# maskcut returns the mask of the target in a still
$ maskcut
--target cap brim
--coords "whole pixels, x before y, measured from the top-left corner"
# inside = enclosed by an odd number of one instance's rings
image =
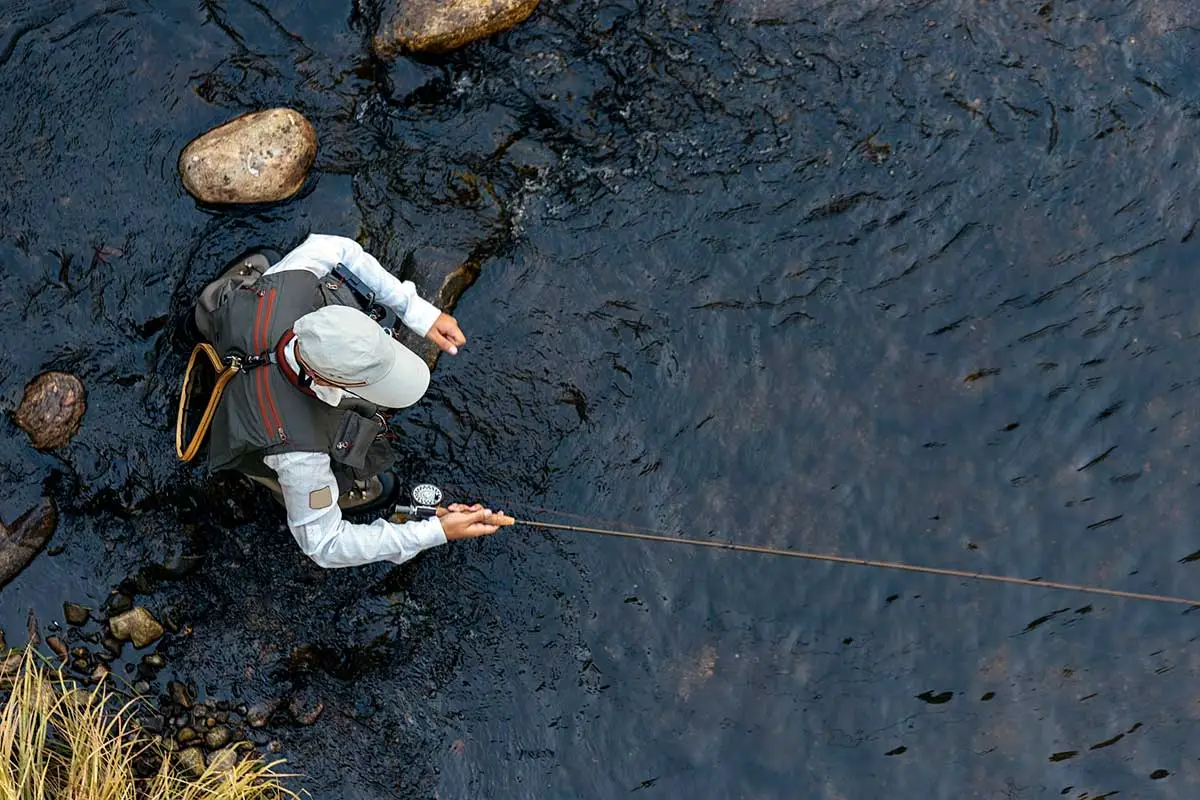
[[[431,379],[429,368],[425,361],[398,341],[388,336],[387,340],[395,355],[391,370],[380,380],[364,386],[347,387],[349,391],[367,401],[376,405],[392,409],[406,408],[418,402],[427,390]]]

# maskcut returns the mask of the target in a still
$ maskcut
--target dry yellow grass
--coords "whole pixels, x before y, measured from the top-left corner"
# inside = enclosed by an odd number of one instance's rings
[[[155,743],[141,734],[126,704],[120,706],[118,697],[102,685],[92,690],[81,689],[55,671],[37,663],[32,651],[0,659],[0,790],[0,800],[257,800],[299,800],[298,796],[281,784],[281,779],[292,776],[274,772],[281,762],[266,763],[257,759],[246,759],[224,768],[209,766],[201,776],[185,775],[164,756],[156,773],[148,778],[135,777],[134,761],[145,755],[166,756],[154,751]]]

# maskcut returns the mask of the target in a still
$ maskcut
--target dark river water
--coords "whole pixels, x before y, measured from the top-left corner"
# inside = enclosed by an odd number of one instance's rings
[[[68,599],[98,606],[119,585],[187,628],[156,646],[169,660],[159,680],[193,681],[202,696],[247,701],[294,695],[326,706],[316,725],[270,730],[313,797],[1015,798],[1200,797],[1200,618],[1185,607],[517,527],[485,540],[440,548],[407,565],[324,571],[304,559],[266,496],[174,461],[171,421],[185,352],[172,333],[200,286],[246,246],[291,247],[311,231],[356,236],[395,269],[409,250],[480,264],[480,276],[454,309],[471,343],[437,367],[428,399],[397,420],[407,475],[440,481],[453,499],[482,499],[527,518],[607,525],[1198,598],[1200,515],[1197,227],[1200,221],[1200,11],[1184,0],[885,0],[638,3],[548,1],[518,30],[443,58],[377,63],[366,50],[376,12],[349,2],[8,0],[0,16],[0,331],[0,403],[10,412],[31,377],[51,367],[79,374],[90,394],[82,431],[63,451],[43,455],[7,420],[0,441],[4,520],[30,508],[50,475],[64,515],[49,551],[0,592],[0,626],[19,641],[32,607],[47,631]],[[322,138],[312,182],[298,199],[262,212],[201,210],[180,187],[174,163],[188,139],[237,114],[281,104],[303,111]],[[169,580],[152,566],[203,554],[196,570]],[[127,649],[118,674],[142,656]]]

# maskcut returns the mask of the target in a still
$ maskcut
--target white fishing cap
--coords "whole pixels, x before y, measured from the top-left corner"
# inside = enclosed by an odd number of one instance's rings
[[[300,317],[293,326],[301,359],[310,374],[384,408],[399,409],[415,404],[425,393],[430,382],[430,371],[424,360],[393,338],[374,320],[355,308],[339,305],[328,305]]]

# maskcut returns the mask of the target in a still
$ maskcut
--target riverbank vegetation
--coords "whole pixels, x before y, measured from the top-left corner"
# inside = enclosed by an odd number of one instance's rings
[[[84,688],[41,661],[33,650],[13,651],[0,659],[0,800],[230,800],[298,800],[298,795],[281,783],[288,775],[274,771],[282,762],[268,763],[231,749],[225,757],[190,763],[168,743],[147,734],[138,724],[133,713],[139,700],[125,697],[105,684]]]

